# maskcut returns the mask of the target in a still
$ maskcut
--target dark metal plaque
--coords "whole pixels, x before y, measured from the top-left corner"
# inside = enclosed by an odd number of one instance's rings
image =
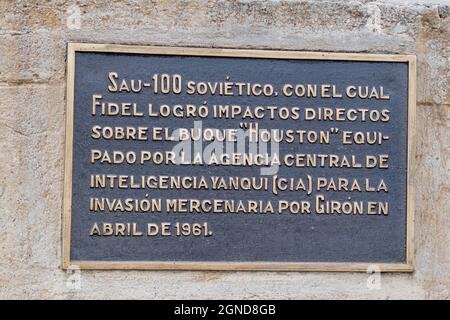
[[[379,55],[246,50],[206,49],[81,44],[68,44],[68,74],[63,249],[63,268],[124,269],[276,270],[365,271],[374,264],[384,271],[412,271],[412,202],[409,182],[414,104],[415,56]]]

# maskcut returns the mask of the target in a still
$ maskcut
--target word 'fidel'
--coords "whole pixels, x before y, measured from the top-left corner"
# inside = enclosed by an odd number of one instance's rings
[[[204,119],[210,117],[217,119],[246,119],[295,120],[314,121],[318,120],[323,121],[337,121],[342,122],[346,121],[353,122],[359,121],[364,122],[388,122],[390,118],[390,111],[384,108],[380,110],[360,107],[351,108],[335,107],[337,108],[325,107],[301,107],[295,106],[291,107],[271,105],[265,106],[257,106],[225,105],[215,104],[211,105],[177,104],[172,105],[162,104],[155,106],[150,102],[145,109],[134,102],[123,102],[119,103],[113,102],[103,102],[103,95],[93,95],[92,100],[91,115],[96,116],[145,117],[143,116],[166,118],[172,117],[179,118],[197,118]]]

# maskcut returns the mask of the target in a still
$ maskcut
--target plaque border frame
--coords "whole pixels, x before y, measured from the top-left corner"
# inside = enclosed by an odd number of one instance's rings
[[[67,47],[65,143],[62,244],[62,269],[125,270],[182,270],[249,271],[305,271],[340,272],[413,272],[414,244],[414,206],[413,165],[415,144],[416,90],[416,56],[407,54],[380,54],[296,51],[279,50],[241,49],[183,47],[151,46],[111,44],[77,43],[68,42]],[[350,61],[387,62],[399,62],[408,64],[408,105],[407,144],[406,243],[406,263],[367,263],[291,262],[236,262],[224,261],[216,262],[200,261],[196,262],[186,261],[74,261],[70,259],[71,237],[72,173],[73,147],[75,57],[75,52],[93,52],[159,55],[170,55],[220,57],[282,59]]]

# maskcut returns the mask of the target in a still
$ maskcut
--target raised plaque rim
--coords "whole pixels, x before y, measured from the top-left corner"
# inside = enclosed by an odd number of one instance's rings
[[[67,47],[65,151],[64,166],[63,218],[62,243],[62,269],[126,270],[177,270],[254,271],[309,271],[332,272],[367,272],[371,271],[392,272],[413,272],[414,244],[414,221],[413,160],[415,129],[416,88],[416,56],[408,54],[380,54],[296,51],[279,50],[239,49],[182,47],[154,46],[110,44],[80,43],[68,42]],[[75,61],[75,52],[91,52],[170,55],[232,57],[281,59],[319,60],[384,62],[399,62],[408,64],[408,91],[407,156],[406,250],[406,263],[338,263],[306,262],[215,262],[201,261],[197,262],[177,261],[74,261],[70,259],[72,186],[73,136]]]

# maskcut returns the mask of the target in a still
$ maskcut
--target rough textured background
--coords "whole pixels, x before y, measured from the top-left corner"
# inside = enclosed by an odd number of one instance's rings
[[[449,84],[450,1],[364,1],[184,1],[178,0],[156,1],[133,0],[113,1],[22,1],[0,0],[0,227],[0,298],[329,298],[374,298],[378,299],[415,298],[450,299],[450,163],[449,159],[450,97]],[[243,48],[263,48],[324,51],[416,54],[418,59],[417,132],[415,175],[416,220],[415,225],[415,272],[411,274],[382,274],[379,290],[366,287],[369,275],[356,273],[202,272],[86,271],[74,275],[60,270],[64,139],[66,45],[68,41],[81,42]]]

